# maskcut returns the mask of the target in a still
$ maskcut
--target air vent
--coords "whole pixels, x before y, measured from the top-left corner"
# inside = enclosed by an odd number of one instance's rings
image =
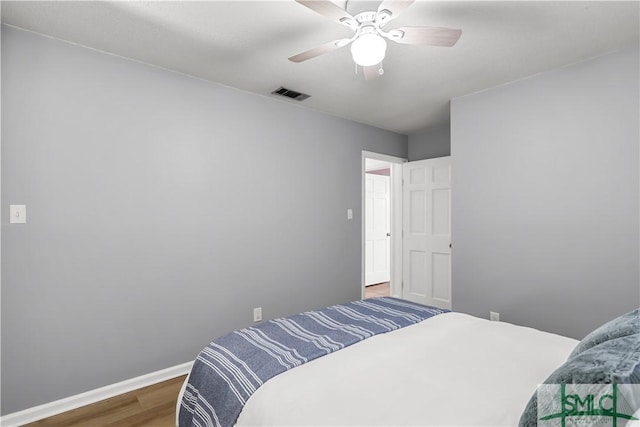
[[[282,87],[281,87],[276,90],[272,92],[272,94],[287,97],[293,99],[297,101],[302,101],[310,97],[310,95],[305,94],[295,91]]]

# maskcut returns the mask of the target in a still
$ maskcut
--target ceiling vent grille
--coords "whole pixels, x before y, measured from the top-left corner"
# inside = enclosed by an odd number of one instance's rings
[[[310,97],[310,95],[291,90],[283,87],[281,87],[271,92],[271,93],[275,95],[281,96],[293,99],[297,101],[302,101]]]

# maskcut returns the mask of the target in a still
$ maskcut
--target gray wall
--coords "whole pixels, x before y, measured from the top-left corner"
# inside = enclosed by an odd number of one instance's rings
[[[314,112],[288,102],[257,96],[11,28],[2,27],[2,211],[10,204],[27,204],[27,225],[2,224],[2,414],[9,413],[192,360],[203,346],[216,336],[252,324],[252,307],[262,306],[265,319],[360,298],[361,150],[407,157],[407,137]],[[346,208],[354,209],[354,220],[347,221]]]
[[[453,308],[487,318],[490,310],[500,312],[502,320],[579,338],[600,324],[639,305],[639,214],[638,205],[639,119],[638,46],[457,99],[452,100],[452,178]]]
[[[451,154],[451,144],[450,125],[448,124],[413,133],[408,136],[408,161],[414,161],[439,157],[448,156]]]

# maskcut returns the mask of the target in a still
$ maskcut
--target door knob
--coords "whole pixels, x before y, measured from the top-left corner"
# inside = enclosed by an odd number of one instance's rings
[[[391,236],[391,233],[387,233],[386,236],[389,237]]]

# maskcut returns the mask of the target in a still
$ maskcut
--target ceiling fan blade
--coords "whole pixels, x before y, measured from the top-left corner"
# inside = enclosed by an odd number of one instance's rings
[[[438,27],[401,27],[388,32],[388,38],[396,42],[406,44],[424,44],[434,46],[450,47],[456,44],[463,30]]]
[[[293,62],[299,63],[316,57],[321,55],[338,49],[347,45],[352,39],[338,39],[305,51],[296,55],[289,57],[288,59]]]
[[[395,18],[407,8],[416,1],[414,0],[383,0],[378,9],[378,14],[386,10],[390,13],[389,17],[385,19],[385,22]]]
[[[349,26],[351,28],[355,22],[353,16],[329,0],[295,0],[295,1],[319,14],[339,23]]]
[[[380,63],[373,66],[366,66],[362,67],[364,76],[367,81],[378,79],[380,77],[381,77],[384,72],[381,63]]]

